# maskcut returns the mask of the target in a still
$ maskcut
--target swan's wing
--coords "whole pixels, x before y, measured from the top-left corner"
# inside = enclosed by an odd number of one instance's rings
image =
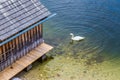
[[[75,35],[74,40],[81,40],[85,38],[80,36],[76,36]]]

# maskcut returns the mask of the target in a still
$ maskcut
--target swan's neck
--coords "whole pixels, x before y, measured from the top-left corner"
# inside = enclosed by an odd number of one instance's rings
[[[74,35],[70,35],[73,37],[70,38],[74,38]]]

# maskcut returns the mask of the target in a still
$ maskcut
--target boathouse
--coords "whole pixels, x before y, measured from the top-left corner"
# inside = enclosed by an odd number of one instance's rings
[[[0,0],[0,80],[8,80],[10,79],[24,69],[42,56],[47,52],[52,49],[52,46],[48,45],[49,44],[44,43],[43,36],[43,22],[53,17],[56,14],[51,14],[45,6],[38,0]]]

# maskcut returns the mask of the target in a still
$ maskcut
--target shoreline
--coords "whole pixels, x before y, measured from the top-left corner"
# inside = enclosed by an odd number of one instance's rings
[[[104,72],[106,71],[106,70],[110,63],[109,62],[105,62],[97,64],[87,65],[85,63],[86,60],[84,59],[76,59],[71,56],[70,56],[63,54],[61,55],[57,55],[53,58],[55,59],[48,60],[43,63],[40,64],[39,62],[34,63],[32,70],[21,75],[20,76],[21,79],[24,80],[67,80],[65,79],[72,80],[119,80],[120,78],[119,76],[120,70],[119,68],[118,70],[113,72],[113,71]],[[108,66],[106,66],[107,64]]]

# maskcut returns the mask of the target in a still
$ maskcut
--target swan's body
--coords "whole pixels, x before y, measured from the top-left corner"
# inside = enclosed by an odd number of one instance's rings
[[[69,34],[73,37],[70,38],[74,41],[80,41],[86,38],[84,37],[78,36],[74,36],[74,34],[72,33]]]

